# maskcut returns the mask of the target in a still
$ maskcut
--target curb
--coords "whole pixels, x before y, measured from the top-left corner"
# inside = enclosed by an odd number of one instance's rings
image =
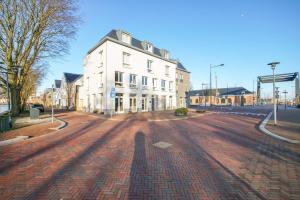
[[[52,128],[48,128],[51,130],[59,130],[64,128],[69,124],[67,122],[61,119],[55,117],[55,121],[56,120],[60,122],[60,124],[58,127]]]
[[[261,131],[267,135],[271,136],[277,139],[282,140],[289,143],[296,144],[300,144],[300,141],[296,140],[292,140],[278,135],[273,133],[265,128],[265,127],[272,115],[272,112],[270,112],[267,116],[262,122],[259,126],[259,130]]]
[[[12,139],[6,140],[0,142],[0,147],[3,146],[10,145],[8,144],[13,144],[18,142],[23,141],[29,138],[29,136],[18,136]]]

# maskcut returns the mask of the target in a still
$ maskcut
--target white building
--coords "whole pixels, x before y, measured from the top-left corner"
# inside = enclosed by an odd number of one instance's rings
[[[164,49],[159,49],[151,43],[147,41],[141,41],[132,37],[130,33],[120,30],[113,30],[103,37],[96,46],[89,50],[84,60],[84,75],[85,101],[86,111],[91,112],[103,112],[108,115],[111,112],[119,113],[162,110],[173,109],[176,107],[176,94],[175,83],[176,61],[170,58],[170,53]],[[115,90],[115,97],[111,97],[112,90]]]
[[[83,76],[82,74],[78,74],[68,73],[64,72],[61,80],[55,80],[55,82],[54,87],[55,85],[54,103],[55,107],[72,109],[81,110],[83,109],[83,101],[85,94],[85,92],[83,88]]]

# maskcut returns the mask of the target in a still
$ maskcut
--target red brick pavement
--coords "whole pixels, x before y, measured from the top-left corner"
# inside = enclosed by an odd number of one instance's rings
[[[68,127],[60,131],[20,143],[7,146],[0,149],[0,193],[1,199],[300,199],[300,147],[275,140],[259,132],[256,127],[261,119],[254,117],[214,114],[186,120],[157,122],[150,122],[139,120],[132,116],[124,121],[112,121],[77,113],[61,115],[69,123]],[[173,145],[169,148],[161,149],[153,146],[153,142],[165,141]]]

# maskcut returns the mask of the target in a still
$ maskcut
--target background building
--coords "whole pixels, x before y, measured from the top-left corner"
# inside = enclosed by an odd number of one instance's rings
[[[68,73],[64,72],[61,81],[57,80],[55,80],[55,92],[54,96],[55,96],[54,100],[56,107],[63,108],[81,110],[83,109],[83,98],[84,93],[83,86],[83,76],[82,74],[78,74]]]
[[[201,105],[205,105],[205,103],[208,105],[231,105],[236,106],[253,105],[254,102],[255,104],[256,99],[255,95],[253,93],[246,89],[242,87],[233,87],[231,88],[222,88],[212,89],[210,94],[209,89],[199,90],[193,90],[188,92],[189,106]]]
[[[186,103],[187,98],[186,94],[190,89],[190,74],[182,64],[181,62],[177,61],[176,74],[176,99],[177,105],[176,103],[177,108],[182,107],[187,107],[187,101]]]

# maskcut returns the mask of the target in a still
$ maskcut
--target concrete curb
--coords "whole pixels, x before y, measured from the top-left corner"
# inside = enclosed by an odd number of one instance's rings
[[[272,113],[271,111],[259,126],[259,130],[268,135],[280,140],[282,140],[289,143],[296,144],[300,144],[300,141],[296,140],[292,140],[278,135],[273,133],[265,128],[265,127],[267,124],[272,115]]]
[[[29,138],[29,136],[17,136],[17,137],[12,139],[6,140],[0,142],[0,147],[3,146],[10,145],[8,144],[13,144],[18,142],[23,141]]]
[[[67,122],[61,119],[55,117],[55,121],[56,120],[60,122],[60,124],[58,127],[52,128],[48,128],[51,130],[59,130],[64,128],[69,124]]]

